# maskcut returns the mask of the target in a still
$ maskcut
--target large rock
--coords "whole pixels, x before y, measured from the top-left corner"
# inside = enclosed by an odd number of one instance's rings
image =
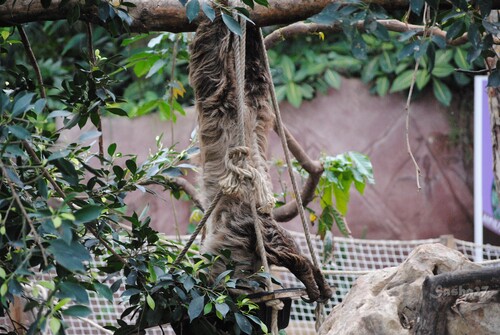
[[[480,269],[480,266],[471,262],[462,254],[441,244],[428,244],[417,247],[401,265],[397,267],[378,270],[360,277],[355,283],[343,302],[335,307],[321,327],[319,334],[327,335],[349,335],[370,334],[393,335],[408,335],[413,324],[418,310],[422,284],[425,277],[451,271]],[[459,298],[456,305],[447,313],[449,335],[468,334],[500,334],[500,321],[499,314],[500,306],[497,292],[469,295]],[[471,296],[479,296],[482,300],[475,299]]]

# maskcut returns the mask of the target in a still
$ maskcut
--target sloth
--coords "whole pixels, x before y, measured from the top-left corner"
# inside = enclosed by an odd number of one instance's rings
[[[238,128],[238,108],[236,87],[235,58],[233,47],[236,36],[229,31],[218,15],[213,22],[201,20],[191,45],[190,81],[195,93],[196,108],[198,115],[198,132],[200,147],[201,180],[203,204],[207,209],[220,188],[219,182],[227,172],[226,157],[228,151],[238,146],[238,139],[241,134]],[[234,277],[242,278],[258,271],[262,265],[257,245],[252,212],[252,199],[254,190],[250,187],[245,187],[237,196],[223,194],[206,224],[205,237],[202,243],[202,251],[206,253],[218,254],[223,250],[231,250],[231,259],[236,265]],[[246,39],[245,84],[244,88],[246,108],[244,137],[249,148],[247,163],[260,172],[265,178],[261,181],[271,188],[266,157],[267,139],[268,133],[274,122],[269,100],[269,89],[272,83],[265,66],[258,28],[248,25]],[[305,286],[309,299],[313,301],[325,300],[331,297],[332,291],[319,269],[307,258],[301,254],[292,236],[273,219],[272,214],[258,211],[257,218],[260,222],[268,264],[287,267]],[[226,269],[223,263],[218,261],[210,271],[213,278]]]

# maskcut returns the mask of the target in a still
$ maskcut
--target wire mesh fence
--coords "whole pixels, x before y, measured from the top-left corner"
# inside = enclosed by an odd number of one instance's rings
[[[384,268],[397,266],[403,262],[415,247],[423,244],[436,243],[442,243],[452,247],[464,254],[469,259],[473,261],[476,249],[481,248],[485,265],[490,266],[500,266],[500,247],[488,245],[477,245],[473,243],[447,237],[417,240],[369,240],[337,237],[334,243],[334,259],[324,265],[324,273],[330,285],[336,289],[334,295],[325,307],[325,313],[328,314],[335,305],[341,303],[358,277],[371,271]],[[66,334],[73,335],[93,334],[97,335],[112,334],[105,326],[116,325],[116,321],[127,307],[120,297],[123,288],[115,293],[113,302],[95,294],[89,294],[89,306],[93,312],[88,318],[66,318],[65,322],[68,327]],[[289,325],[285,333],[291,335],[302,335],[315,334],[315,304],[310,304],[299,299],[293,301]],[[276,267],[272,269],[274,276],[280,279],[285,288],[296,288],[304,286],[287,269]],[[306,240],[303,234],[295,232],[291,232],[303,254],[309,254]],[[170,326],[166,326],[147,329],[145,334],[175,334]],[[317,237],[313,237],[313,245],[317,252],[318,258],[323,259],[323,242]],[[0,318],[0,325],[6,325],[10,323],[7,318]],[[186,241],[190,236],[182,236],[181,241]]]

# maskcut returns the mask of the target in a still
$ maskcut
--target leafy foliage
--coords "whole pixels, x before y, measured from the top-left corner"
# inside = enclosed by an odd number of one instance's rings
[[[366,185],[375,183],[372,164],[367,156],[356,152],[348,152],[334,157],[326,156],[322,157],[321,161],[325,170],[321,177],[317,190],[320,201],[322,212],[318,220],[318,234],[324,238],[327,231],[331,231],[334,222],[342,234],[346,236],[350,236],[350,231],[344,218],[347,213],[351,186],[353,185],[360,194],[364,193]]]
[[[164,119],[175,121],[193,97],[187,83],[187,36],[166,33],[116,36],[128,31],[131,20],[127,10],[135,4],[124,1],[86,0],[78,3],[61,2],[61,9],[68,13],[67,22],[37,23],[26,26],[33,43],[44,85],[35,77],[20,37],[12,27],[0,28],[1,83],[0,108],[0,316],[7,315],[16,296],[27,300],[25,310],[34,312],[34,321],[26,326],[27,335],[50,330],[55,334],[64,334],[66,317],[86,317],[93,311],[88,307],[90,291],[114,303],[118,298],[129,306],[111,329],[117,334],[127,334],[163,322],[179,325],[185,322],[217,333],[226,330],[237,334],[268,330],[255,314],[257,307],[246,296],[233,297],[228,291],[241,285],[257,287],[268,274],[260,272],[238,280],[232,278],[236,267],[227,251],[220,256],[200,255],[193,248],[181,264],[174,265],[181,245],[165,239],[151,228],[146,209],[142,213],[128,212],[125,196],[132,191],[151,192],[149,185],[160,185],[179,199],[184,193],[173,180],[195,169],[188,159],[198,151],[194,144],[182,151],[163,146],[161,137],[157,138],[157,150],[141,163],[136,156],[121,153],[114,142],[96,155],[93,146],[102,134],[99,128],[102,116],[112,114],[118,117],[138,116],[158,109]],[[436,36],[411,31],[397,36],[389,33],[377,20],[388,16],[380,7],[350,0],[346,5],[333,4],[310,20],[314,22],[341,25],[345,38],[327,38],[328,43],[313,44],[305,49],[303,42],[282,45],[271,54],[278,94],[296,106],[319,91],[340,85],[340,74],[359,75],[380,95],[406,89],[415,64],[420,63],[415,75],[418,91],[431,84],[437,99],[447,106],[451,100],[451,85],[467,85],[470,79],[452,70],[457,66],[467,70],[491,55],[492,35],[498,33],[499,25],[485,20],[492,1],[484,0],[475,8],[463,1],[451,0],[453,7],[445,12],[437,10],[437,1],[410,1],[410,8],[415,20],[422,20],[425,2],[431,9],[432,26],[440,25],[448,34],[448,39],[457,38],[467,31],[471,44],[458,48],[445,50],[446,42]],[[345,219],[352,184],[362,194],[367,184],[373,183],[372,167],[367,157],[358,153],[349,152],[338,156],[321,158],[325,170],[316,192],[323,212],[318,217],[311,211],[312,221],[318,221],[319,232],[326,242],[326,257],[332,250],[331,230],[334,222],[343,234],[350,234]],[[214,1],[180,0],[191,22],[202,12],[211,20],[220,11],[229,30],[240,35],[241,30],[231,11]],[[95,125],[73,143],[63,144],[59,139],[64,129]],[[86,26],[79,21],[84,11],[94,5],[102,28]],[[249,21],[248,8],[268,4],[266,0],[244,0],[245,7],[235,8],[237,16]],[[223,262],[227,270],[211,282],[207,273],[215,262]],[[500,80],[496,69],[490,77],[490,85],[497,85]],[[40,0],[44,7],[51,6],[51,0]],[[192,215],[194,223],[200,219],[201,212]],[[356,28],[361,21],[364,34]]]
[[[310,22],[326,25],[338,25],[343,33],[343,38],[336,34],[326,37],[325,42],[312,43],[312,37],[301,37],[291,41],[283,42],[270,53],[271,63],[275,69],[273,76],[277,86],[277,94],[280,101],[286,99],[295,107],[299,107],[304,99],[311,99],[319,92],[325,93],[329,87],[339,89],[341,82],[340,75],[358,76],[371,86],[372,92],[382,96],[391,93],[407,90],[411,83],[416,62],[420,62],[416,75],[416,95],[430,86],[436,99],[445,106],[450,105],[455,87],[462,87],[472,83],[471,78],[455,69],[470,70],[483,67],[485,57],[496,56],[492,50],[492,37],[499,30],[498,23],[487,21],[487,14],[491,8],[491,1],[486,1],[479,7],[471,7],[464,1],[452,1],[452,8],[438,11],[437,1],[426,1],[430,7],[432,20],[427,27],[428,31],[432,31],[430,24],[442,27],[449,42],[467,32],[470,42],[461,46],[450,47],[443,37],[430,33],[422,35],[422,31],[417,29],[400,34],[389,32],[378,20],[389,18],[389,14],[380,6],[373,4],[369,5],[359,1],[350,1],[346,4],[334,3],[329,5],[320,13],[309,19]],[[415,16],[413,20],[417,23],[422,22],[424,1],[412,1],[410,8]],[[490,75],[489,84],[494,86],[499,82],[498,71],[493,70]],[[321,41],[325,39],[325,33],[317,33]],[[404,16],[401,20],[409,20]]]

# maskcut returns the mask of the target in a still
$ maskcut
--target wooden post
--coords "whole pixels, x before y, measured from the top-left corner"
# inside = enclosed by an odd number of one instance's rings
[[[440,238],[440,243],[444,245],[449,248],[454,249],[456,250],[457,248],[455,240],[453,235],[452,234],[449,234],[445,235],[441,235]]]
[[[484,269],[469,271],[459,271],[441,274],[431,277],[426,277],[423,284],[421,303],[413,334],[418,335],[446,335],[446,313],[457,299],[465,294],[483,291],[496,290],[500,289],[500,268],[482,268]]]

